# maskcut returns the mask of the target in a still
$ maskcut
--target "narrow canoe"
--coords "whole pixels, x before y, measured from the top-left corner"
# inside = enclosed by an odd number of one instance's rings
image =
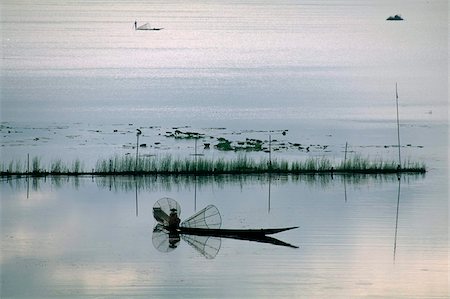
[[[210,236],[218,236],[216,237],[225,236],[247,236],[251,237],[254,236],[256,237],[269,235],[274,234],[281,232],[298,228],[298,226],[294,227],[277,228],[265,229],[218,229],[198,228],[180,227],[177,231],[181,234],[205,235]]]

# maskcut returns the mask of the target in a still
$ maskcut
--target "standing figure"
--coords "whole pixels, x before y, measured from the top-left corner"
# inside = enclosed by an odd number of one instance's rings
[[[134,26],[135,30],[137,30],[137,21],[135,19]]]

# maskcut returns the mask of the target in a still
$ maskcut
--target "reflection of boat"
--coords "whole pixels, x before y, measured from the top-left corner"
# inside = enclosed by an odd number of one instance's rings
[[[197,235],[202,235],[213,234],[219,236],[243,236],[256,237],[268,235],[277,233],[297,228],[297,227],[276,228],[272,229],[215,229],[199,228],[181,227],[176,230],[180,233],[183,233]]]
[[[139,30],[161,30],[165,28],[163,28],[151,27],[149,23],[146,23],[146,24],[139,26],[134,29]]]
[[[400,16],[402,15],[398,15],[398,14],[394,16],[390,16],[385,20],[392,21],[400,21],[405,20]]]
[[[217,208],[213,205],[209,205],[179,224],[179,216],[181,212],[180,206],[175,200],[168,198],[162,198],[156,202],[153,208],[153,214],[158,223],[154,228],[152,240],[154,245],[159,251],[166,252],[174,250],[179,245],[180,237],[207,258],[214,258],[217,254],[221,245],[221,238],[227,238],[267,243],[294,248],[298,247],[268,236],[269,235],[297,228],[293,227],[262,229],[221,229],[221,217]]]

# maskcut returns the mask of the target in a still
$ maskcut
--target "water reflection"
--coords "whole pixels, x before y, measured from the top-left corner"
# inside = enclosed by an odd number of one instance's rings
[[[135,203],[136,217],[138,217],[138,188],[137,181],[135,181]]]
[[[50,183],[53,189],[60,189],[68,185],[70,185],[76,189],[79,189],[85,182],[86,176],[15,176],[13,177],[5,177],[1,179],[1,183],[8,185],[11,190],[18,191],[26,190],[29,198],[29,193],[35,191],[35,192],[40,190],[42,185]]]
[[[398,179],[398,183],[397,200],[396,217],[395,232],[394,241],[393,258],[394,264],[395,262],[397,245],[397,241],[398,223],[399,210],[400,202],[400,198],[401,182],[401,178],[399,175]]]
[[[258,183],[264,186],[268,185],[268,192],[270,195],[271,185],[279,185],[304,182],[313,187],[320,189],[332,186],[338,184],[345,184],[346,188],[347,184],[354,185],[385,182],[389,183],[397,180],[397,175],[369,175],[365,174],[347,175],[290,175],[264,174],[262,175],[228,175],[206,176],[173,175],[167,176],[141,176],[119,177],[111,176],[103,177],[99,176],[94,179],[98,187],[116,191],[134,191],[137,187],[139,190],[152,191],[177,191],[192,187],[194,194],[194,200],[199,188],[206,186],[213,186],[221,189],[225,188],[231,184],[243,186],[248,183]],[[425,178],[425,174],[413,174],[402,176],[402,180],[406,183]]]
[[[442,228],[447,219],[440,194],[433,193],[428,180],[421,181],[418,176],[363,176],[356,179],[349,176],[282,176],[273,175],[242,178],[237,177],[177,179],[185,182],[186,189],[172,185],[174,178],[166,177],[149,178],[143,177],[66,178],[39,178],[2,180],[2,268],[5,279],[3,284],[5,297],[25,298],[21,292],[23,281],[27,287],[27,292],[41,298],[58,297],[54,294],[43,293],[43,289],[62,291],[67,287],[78,290],[92,289],[96,293],[107,288],[148,291],[148,297],[159,297],[152,290],[177,289],[180,295],[193,285],[204,289],[215,283],[228,290],[233,286],[254,285],[268,282],[294,289],[299,285],[314,285],[322,298],[320,291],[330,286],[334,290],[353,289],[359,294],[368,288],[381,297],[392,297],[393,290],[410,295],[417,292],[424,297],[431,288],[439,290],[446,286],[447,256],[447,231]],[[286,232],[279,238],[300,246],[301,250],[261,243],[224,239],[225,236],[174,233],[154,226],[151,213],[154,202],[162,196],[172,196],[180,200],[187,215],[194,214],[206,205],[213,204],[219,208],[227,227],[245,229],[258,228],[260,224],[269,227],[300,225],[300,229]],[[159,248],[165,248],[172,253],[164,254],[154,248],[154,243]],[[213,188],[227,179],[229,183],[222,189]],[[171,266],[174,261],[179,265],[176,271]],[[29,184],[29,200],[25,198]],[[336,297],[352,297],[353,293]],[[180,192],[168,192],[167,187]],[[215,297],[213,293],[208,293],[207,298]],[[312,182],[312,177],[322,181]],[[324,181],[328,188],[321,188]]]
[[[268,181],[268,213],[270,213],[271,196],[271,188],[272,180],[272,176],[273,175],[269,174]]]
[[[213,176],[167,175],[137,176],[88,176],[96,183],[99,188],[117,192],[122,191],[129,192],[138,190],[149,191],[177,191],[192,187],[194,188],[194,198],[199,188],[212,185],[217,188],[225,188],[231,184],[243,186],[248,183],[258,183],[264,186],[268,184],[268,191],[270,195],[271,185],[279,185],[304,182],[313,187],[320,189],[332,186],[338,184],[344,184],[346,193],[347,184],[354,185],[370,184],[371,183],[393,182],[397,180],[397,175],[393,174],[375,175],[368,174],[340,175],[322,175],[318,174],[308,175],[259,174],[261,175],[217,175]],[[41,184],[51,183],[52,188],[59,189],[68,184],[77,189],[86,183],[85,176],[19,176],[15,177],[8,177],[2,178],[2,182],[7,184],[13,190],[19,191],[22,190],[37,191],[41,189]],[[425,178],[426,174],[408,174],[401,177],[402,181],[407,184]]]

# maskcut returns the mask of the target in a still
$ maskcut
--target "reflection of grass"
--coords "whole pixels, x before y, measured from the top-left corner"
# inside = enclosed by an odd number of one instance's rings
[[[411,183],[412,181],[422,179],[424,174],[416,173],[412,173],[406,176],[399,176],[396,174],[385,174],[381,175],[367,174],[359,174],[341,175],[333,176],[329,174],[247,174],[237,175],[233,174],[213,175],[204,175],[200,176],[192,175],[123,175],[117,176],[111,175],[103,176],[99,175],[95,177],[95,182],[98,187],[116,191],[126,191],[128,192],[138,190],[163,192],[183,189],[190,190],[213,186],[219,189],[227,188],[231,185],[255,184],[267,187],[268,183],[274,186],[282,186],[289,183],[302,184],[306,184],[312,187],[323,189],[330,185],[341,184],[345,182],[347,187],[363,184],[375,185],[380,184],[397,182],[399,178],[406,183]],[[52,188],[59,189],[68,184],[72,185],[76,189],[85,184],[91,182],[92,176],[72,176],[54,175],[47,177],[39,176],[23,177],[23,179],[7,178],[3,179],[4,186],[8,186],[13,190],[24,190],[39,191],[44,183],[50,183]]]
[[[266,159],[254,160],[242,154],[233,159],[220,158],[216,160],[199,157],[195,158],[179,158],[169,155],[152,157],[142,157],[137,160],[132,156],[115,156],[110,159],[101,159],[97,161],[96,166],[91,172],[85,172],[81,161],[77,159],[68,166],[60,160],[53,161],[48,168],[44,167],[38,157],[33,158],[31,168],[32,174],[49,175],[81,175],[85,174],[96,175],[160,174],[197,174],[201,175],[218,174],[248,174],[271,173],[288,173],[292,174],[315,173],[377,173],[381,174],[388,173],[411,172],[422,173],[426,171],[424,163],[406,161],[399,169],[396,162],[379,160],[374,161],[360,156],[355,156],[341,163],[334,165],[330,159],[324,157],[320,158],[310,158],[303,161],[290,161],[274,159],[270,162]],[[0,169],[2,175],[26,174],[26,170],[20,160],[6,164],[2,163]]]

